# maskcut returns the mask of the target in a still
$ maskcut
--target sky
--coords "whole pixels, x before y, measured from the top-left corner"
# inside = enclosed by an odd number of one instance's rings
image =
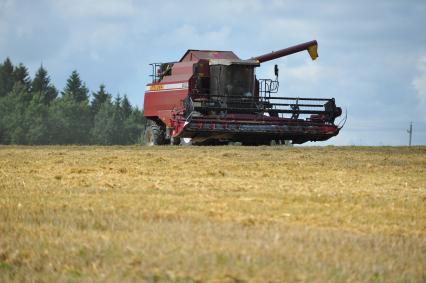
[[[84,0],[0,0],[0,61],[9,57],[14,64],[23,63],[29,68],[32,77],[41,64],[47,69],[52,81],[61,90],[72,71],[76,69],[91,91],[96,91],[102,82],[111,94],[127,95],[132,104],[142,107],[145,86],[149,81],[150,68],[148,64],[152,62],[176,61],[189,49],[231,50],[244,59],[315,39],[318,43],[319,59],[311,61],[306,51],[263,64],[257,71],[258,78],[273,78],[273,64],[280,66],[280,96],[335,98],[337,104],[347,112],[347,122],[339,135],[326,142],[316,143],[311,145],[407,145],[409,122],[413,122],[413,145],[426,145],[426,1],[405,0],[343,1],[229,0],[202,1]]]

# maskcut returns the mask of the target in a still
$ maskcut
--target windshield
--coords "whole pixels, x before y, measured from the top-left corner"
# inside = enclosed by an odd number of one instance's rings
[[[254,67],[245,65],[211,65],[210,68],[210,72],[211,80],[210,78],[211,94],[213,96],[223,96],[227,97],[231,96],[235,97],[252,97],[254,90]]]

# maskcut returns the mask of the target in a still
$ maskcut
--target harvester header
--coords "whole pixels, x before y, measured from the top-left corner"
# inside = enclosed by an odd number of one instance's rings
[[[178,62],[152,63],[152,82],[148,84],[144,99],[144,114],[150,121],[146,128],[145,135],[145,142],[150,145],[187,143],[200,144],[226,144],[230,142],[240,142],[246,145],[270,144],[272,140],[279,143],[286,141],[297,143],[326,140],[338,134],[340,129],[333,121],[342,113],[341,108],[336,106],[334,98],[312,98],[282,97],[275,95],[278,91],[278,66],[275,64],[275,79],[260,79],[256,77],[255,69],[265,62],[306,50],[314,61],[317,57],[318,42],[314,40],[245,60],[241,59],[231,51],[199,50],[188,50]]]

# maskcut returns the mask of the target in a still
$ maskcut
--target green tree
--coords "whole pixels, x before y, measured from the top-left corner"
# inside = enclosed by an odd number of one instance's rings
[[[89,107],[86,101],[76,102],[70,95],[66,95],[55,100],[49,108],[49,128],[52,139],[52,143],[59,144],[89,144],[90,130],[92,126],[92,121]]]
[[[0,97],[0,144],[9,144],[11,141],[11,124],[10,126],[11,118],[11,114],[13,114],[13,109],[15,105],[15,98],[10,96],[3,96],[5,97]]]
[[[114,118],[113,120],[114,113],[114,106],[111,101],[107,101],[100,105],[100,109],[96,114],[94,118],[94,125],[91,134],[93,143],[98,144],[105,145],[109,145],[114,144],[115,131],[114,124]]]
[[[124,120],[125,120],[122,107],[121,108],[122,103],[122,99],[120,95],[117,95],[114,100],[114,111],[112,117],[112,127],[114,135],[113,136],[112,143],[115,144],[124,144],[124,142],[126,138],[123,134],[124,134]]]
[[[77,71],[75,69],[71,74],[67,81],[67,83],[65,87],[63,93],[62,91],[63,96],[68,96],[77,102],[84,102],[88,103],[89,96],[88,98],[89,91],[85,84],[86,83],[83,83]]]
[[[101,84],[98,91],[92,93],[93,97],[92,101],[91,102],[91,106],[90,106],[93,116],[95,116],[99,111],[102,105],[107,102],[111,102],[111,100],[112,96],[105,90],[105,85],[103,84]]]
[[[109,99],[101,105],[100,109],[94,117],[94,126],[92,130],[92,141],[97,144],[111,145],[114,144],[137,144],[140,140],[141,134],[143,131],[143,124],[144,118],[142,112],[137,109],[132,107],[127,97],[121,98],[121,96],[117,95],[112,103]]]
[[[27,144],[26,134],[28,127],[26,123],[25,116],[25,112],[28,105],[27,98],[28,94],[25,88],[22,84],[16,84],[13,88],[11,92],[6,96],[1,98],[0,103],[0,112],[1,142],[5,144],[13,143],[14,144]]]
[[[7,140],[6,125],[4,120],[5,118],[5,114],[7,110],[6,106],[4,102],[4,98],[2,97],[0,97],[0,144],[7,144]]]
[[[128,144],[136,144],[140,142],[141,142],[141,137],[144,130],[145,120],[145,118],[142,111],[135,107],[130,115],[124,122],[124,132],[123,136],[125,136],[125,143]]]
[[[129,118],[132,113],[132,107],[126,95],[124,95],[124,97],[121,102],[121,107],[124,118],[125,119]]]
[[[0,97],[5,96],[11,92],[13,87],[14,83],[13,75],[14,67],[10,59],[6,57],[6,60],[2,63],[4,64],[0,64]]]
[[[36,95],[40,97],[40,102],[46,105],[48,105],[58,96],[58,92],[56,88],[52,85],[50,81],[50,77],[48,75],[47,70],[42,67],[44,66],[40,66],[35,75],[31,88],[33,95]]]
[[[43,144],[48,144],[52,143],[50,132],[48,126],[48,106],[42,102],[43,97],[37,95],[33,97],[30,103],[26,109],[24,117],[25,123],[27,126],[26,136],[26,140],[28,144],[34,144],[38,145]]]
[[[119,94],[113,100],[111,95],[106,90],[104,85],[100,85],[99,90],[93,93],[93,98],[89,106],[89,91],[76,71],[72,72],[63,91],[62,96],[58,98],[58,91],[51,82],[46,69],[42,65],[37,71],[32,82],[27,69],[22,63],[15,67],[8,57],[0,66],[0,144],[86,144],[90,143],[105,144],[133,144],[139,142],[142,133],[145,119],[142,112],[136,107],[132,106],[126,95],[122,98]]]
[[[31,79],[29,75],[28,70],[21,62],[18,66],[16,66],[12,74],[13,78],[15,84],[18,83],[22,84],[25,88],[27,92],[30,92],[31,86]]]

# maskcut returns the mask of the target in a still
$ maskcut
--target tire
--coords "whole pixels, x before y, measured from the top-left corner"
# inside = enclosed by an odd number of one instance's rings
[[[170,140],[170,144],[173,145],[180,145],[181,141],[181,139],[177,137],[173,138],[173,136]]]
[[[190,138],[181,138],[180,140],[180,144],[183,146],[191,146],[192,144],[192,139]]]
[[[157,121],[150,120],[147,124],[147,125],[145,129],[144,138],[145,145],[150,146],[159,145],[163,145],[165,142],[165,130],[163,126],[159,123],[155,122]]]

